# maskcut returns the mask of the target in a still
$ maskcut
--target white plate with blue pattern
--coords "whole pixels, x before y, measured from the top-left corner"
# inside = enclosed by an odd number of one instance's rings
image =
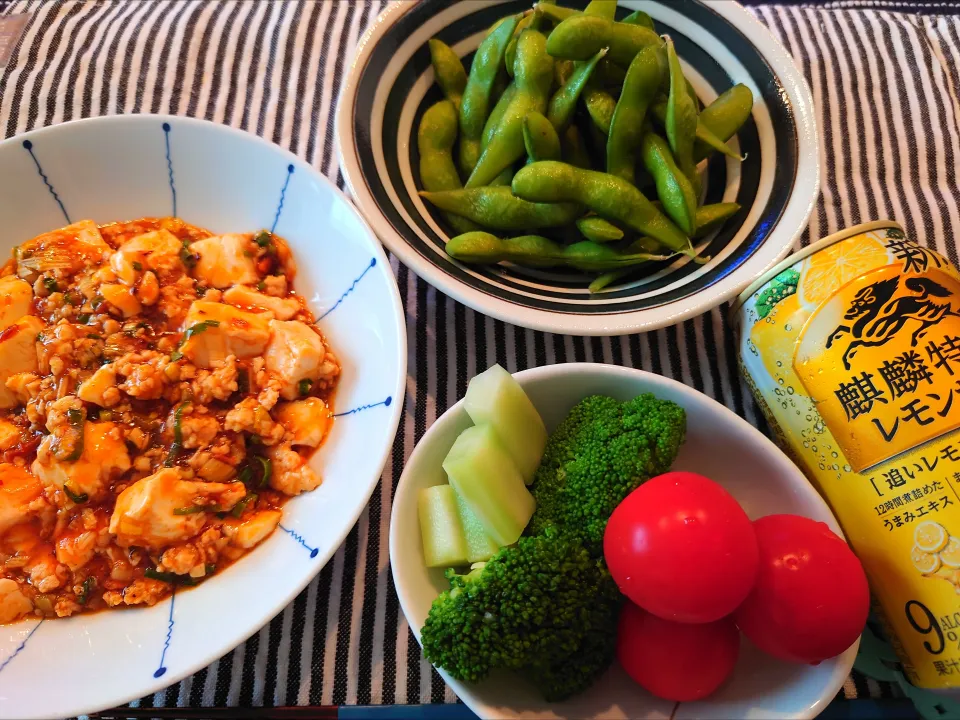
[[[406,371],[405,327],[396,282],[378,241],[343,194],[321,174],[286,151],[252,135],[220,125],[179,117],[132,115],[81,120],[35,131],[0,142],[0,254],[43,232],[86,218],[104,222],[173,215],[214,232],[250,232],[269,227],[289,242],[299,269],[293,286],[305,299],[344,367],[334,410],[339,416],[324,447],[311,461],[324,478],[323,486],[286,504],[281,528],[256,549],[211,580],[151,607],[109,611],[54,620],[32,619],[0,627],[0,718],[58,718],[96,711],[148,695],[204,667],[250,636],[291,602],[328,561],[354,525],[378,481],[399,422]]]

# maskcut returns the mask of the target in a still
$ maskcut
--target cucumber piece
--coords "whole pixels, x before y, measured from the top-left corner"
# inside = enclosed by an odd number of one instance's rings
[[[499,550],[499,546],[486,531],[483,525],[459,494],[454,492],[457,503],[457,508],[464,533],[467,559],[471,564],[488,560]]]
[[[512,375],[496,363],[470,380],[464,400],[465,409],[476,425],[488,424],[492,426],[503,446],[515,463],[526,485],[532,484],[535,472],[540,463],[547,440],[547,432],[541,417],[519,384]]]
[[[424,553],[427,567],[446,567],[467,565],[467,544],[457,505],[456,491],[449,485],[439,485],[419,490],[418,509]]]
[[[488,534],[501,546],[510,545],[518,540],[534,512],[535,500],[524,484],[523,478],[510,456],[503,447],[492,427],[488,425],[478,425],[465,430],[455,441],[442,465],[452,486],[480,521]]]

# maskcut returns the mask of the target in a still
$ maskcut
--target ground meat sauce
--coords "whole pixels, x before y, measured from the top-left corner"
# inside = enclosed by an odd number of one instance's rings
[[[249,551],[276,530],[286,498],[315,489],[322,480],[307,462],[328,434],[340,366],[301,299],[291,288],[296,266],[283,239],[268,233],[216,235],[175,218],[148,218],[101,225],[85,220],[22,243],[0,272],[0,623],[28,616],[60,617],[110,607],[157,603],[176,587],[197,585]]]

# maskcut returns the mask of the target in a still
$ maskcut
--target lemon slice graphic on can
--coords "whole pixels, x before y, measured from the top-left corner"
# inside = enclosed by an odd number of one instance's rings
[[[887,264],[890,255],[882,239],[872,235],[863,235],[857,243],[839,242],[812,255],[805,260],[801,271],[801,278],[798,289],[800,302],[809,308],[814,308],[826,300],[843,285],[870,270]]]
[[[915,528],[914,539],[917,548],[922,551],[928,553],[937,553],[944,549],[947,545],[950,538],[945,528],[941,525],[933,521],[924,521]]]
[[[925,552],[914,545],[911,551],[911,560],[915,568],[924,575],[935,573],[941,566],[941,560],[938,554]]]
[[[960,568],[960,538],[950,536],[947,545],[939,554],[941,561],[945,566],[953,568]]]

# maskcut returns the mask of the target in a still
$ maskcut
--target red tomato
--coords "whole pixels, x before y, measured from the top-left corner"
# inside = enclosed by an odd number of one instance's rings
[[[870,602],[867,579],[859,561],[847,544],[823,523],[795,515],[770,515],[754,522],[760,553],[760,566],[756,586],[735,614],[738,627],[757,647],[771,655],[789,661],[814,664],[840,654],[853,644],[865,626]]]
[[[657,617],[630,603],[626,603],[620,615],[617,643],[617,656],[620,663],[633,680],[653,694],[664,699],[681,702],[699,700],[713,693],[732,673],[739,654],[739,634],[731,617],[708,623],[692,624],[677,623]]]
[[[732,613],[750,591],[756,578],[758,559],[757,543],[750,520],[732,496],[717,483],[695,473],[673,472],[653,478],[628,495],[613,512],[605,531],[604,554],[608,566],[621,591],[636,604],[662,618],[689,623],[713,622]]]

